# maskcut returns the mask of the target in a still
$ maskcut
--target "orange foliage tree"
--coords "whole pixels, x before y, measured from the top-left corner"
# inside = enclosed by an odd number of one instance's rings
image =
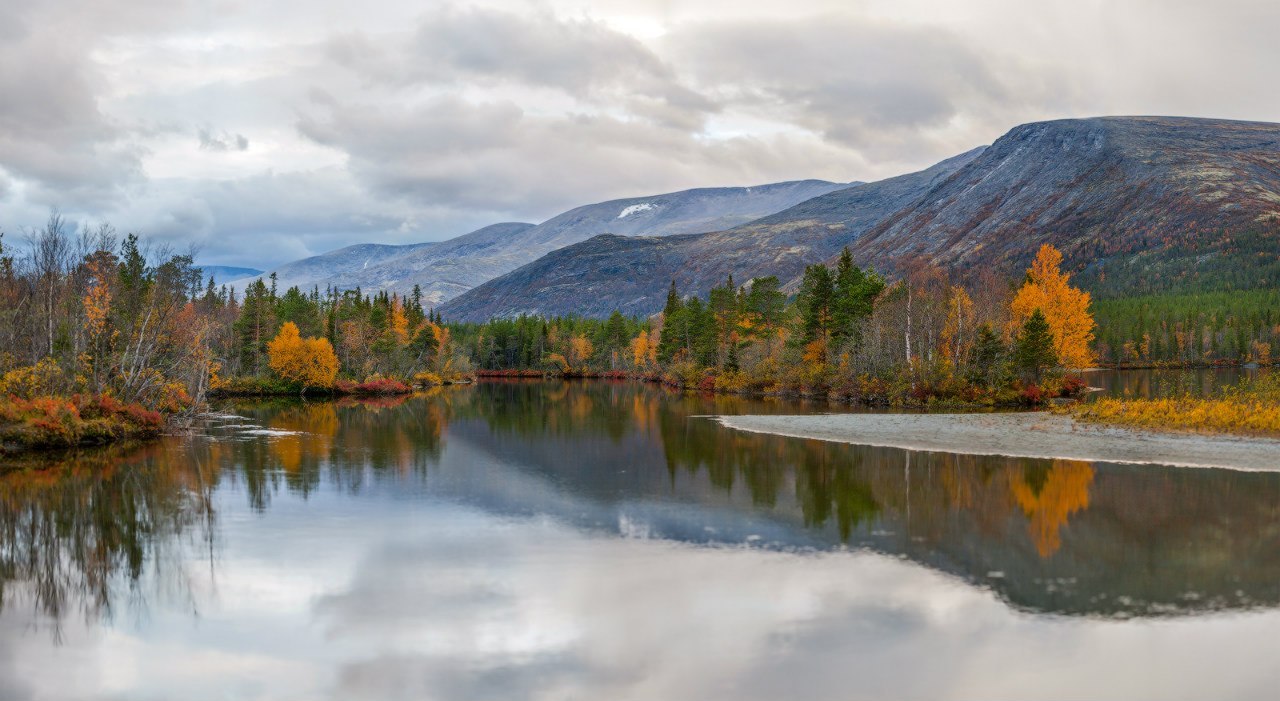
[[[1011,302],[1011,330],[1020,329],[1037,308],[1042,311],[1053,335],[1055,350],[1060,363],[1066,368],[1083,368],[1093,364],[1091,345],[1094,338],[1095,323],[1090,308],[1090,294],[1069,285],[1069,275],[1061,271],[1062,253],[1052,246],[1045,243],[1040,249],[1031,267],[1027,272],[1027,280]]]
[[[285,322],[275,338],[268,343],[269,366],[282,379],[301,384],[303,394],[308,387],[329,388],[333,386],[339,367],[338,359],[329,341],[324,338],[303,338],[294,322]]]

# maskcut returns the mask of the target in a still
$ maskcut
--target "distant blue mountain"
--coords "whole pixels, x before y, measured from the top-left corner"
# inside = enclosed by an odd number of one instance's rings
[[[223,284],[243,278],[261,275],[265,272],[258,269],[246,267],[225,266],[213,265],[200,265],[203,277],[206,281],[211,275],[214,279],[216,284]]]

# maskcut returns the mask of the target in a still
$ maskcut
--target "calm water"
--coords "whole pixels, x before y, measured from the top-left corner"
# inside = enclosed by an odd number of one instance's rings
[[[975,699],[980,698],[1275,699],[1280,680],[1280,474],[964,456],[857,447],[729,432],[702,414],[817,410],[803,405],[675,396],[656,388],[601,383],[486,383],[402,401],[233,405],[202,434],[130,450],[98,453],[46,469],[0,473],[0,699]]]
[[[1233,368],[1115,370],[1103,369],[1087,371],[1082,375],[1089,385],[1104,390],[1105,394],[1117,396],[1147,398],[1189,395],[1194,396],[1216,396],[1223,388],[1235,386],[1245,379],[1257,378],[1262,374],[1272,372],[1271,368]]]

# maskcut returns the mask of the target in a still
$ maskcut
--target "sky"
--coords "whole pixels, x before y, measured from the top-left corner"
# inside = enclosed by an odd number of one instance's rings
[[[1021,122],[1115,114],[1156,114],[1280,121],[1280,91],[1274,90],[1280,5],[1272,0],[662,0],[492,0],[441,2],[429,0],[0,0],[0,229],[11,244],[57,211],[76,224],[107,223],[180,250],[195,246],[199,263],[267,267],[357,242],[408,243],[446,239],[501,220],[539,222],[576,205],[697,187],[745,185],[796,179],[873,180],[915,170],[995,139]]]

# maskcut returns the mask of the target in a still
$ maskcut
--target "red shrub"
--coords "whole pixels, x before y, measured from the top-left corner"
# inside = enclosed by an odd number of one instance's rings
[[[1063,378],[1062,388],[1060,397],[1071,397],[1078,396],[1087,386],[1086,382],[1081,376],[1075,375],[1069,375]]]
[[[1022,391],[1021,396],[1024,402],[1029,405],[1038,405],[1044,402],[1044,395],[1041,389],[1037,386],[1033,384],[1025,387]]]

